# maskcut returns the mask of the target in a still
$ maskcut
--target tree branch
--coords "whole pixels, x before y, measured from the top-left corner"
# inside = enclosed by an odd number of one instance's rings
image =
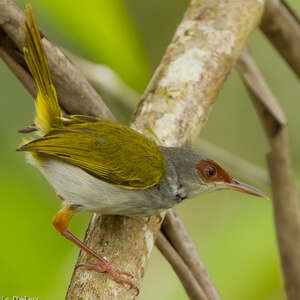
[[[266,3],[265,10],[260,27],[264,33],[272,43],[299,78],[300,76],[300,58],[299,54],[300,44],[300,25],[299,21],[297,17],[289,8],[283,1],[277,0],[267,0]]]
[[[97,64],[82,58],[74,54],[67,50],[67,54],[75,65],[85,76],[85,77],[97,87],[104,91],[114,98],[116,98],[123,106],[127,107],[130,111],[134,111],[139,103],[140,95],[136,91],[124,83],[124,82],[117,73],[110,68],[105,65],[101,64]]]
[[[181,259],[186,263],[187,269],[191,272],[201,288],[203,289],[208,300],[219,300],[221,299],[206,269],[204,264],[201,260],[197,251],[181,220],[177,216],[173,210],[169,210],[163,223],[162,230],[163,232],[167,232],[167,235],[176,252],[180,254]],[[179,273],[178,276],[181,278]]]
[[[179,256],[177,251],[173,248],[167,240],[165,236],[164,236],[161,231],[158,235],[155,243],[158,248],[167,259],[180,279],[188,295],[190,300],[209,300],[201,287],[200,287],[193,274],[183,260],[181,256]]]
[[[102,117],[102,118],[115,121],[115,119],[112,114],[103,102],[101,98],[94,89],[82,75],[73,65],[67,57],[63,54],[61,50],[52,43],[42,33],[42,40],[48,59],[49,66],[53,77],[54,84],[56,88],[60,104],[67,113],[78,114],[78,113]],[[23,25],[25,21],[25,14],[10,0],[0,0],[0,12],[1,40],[0,44],[1,50],[0,54],[2,59],[8,64],[16,57],[18,58],[17,63],[11,68],[31,94],[35,97],[36,90],[31,88],[32,86],[28,77],[29,72],[23,57],[24,37],[24,32]],[[5,39],[10,41],[5,44]]]
[[[206,121],[210,110],[218,93],[222,87],[229,72],[236,61],[253,29],[258,25],[263,11],[264,1],[252,1],[248,0],[240,1],[229,0],[224,3],[216,0],[207,0],[201,1],[193,0],[185,15],[184,19],[178,28],[165,56],[157,69],[142,98],[136,116],[133,120],[135,128],[145,132],[149,132],[149,128],[156,133],[160,141],[167,146],[180,146],[188,144],[195,140]]]
[[[7,36],[5,32],[0,27],[0,56],[7,65],[18,79],[20,80],[23,85],[29,92],[33,97],[37,94],[37,90],[33,79],[26,68],[24,66],[25,61],[22,55],[15,46],[11,39]]]
[[[263,125],[271,147],[271,151],[267,156],[268,163],[272,186],[275,223],[279,249],[280,254],[286,293],[289,300],[300,300],[300,219],[297,193],[288,149],[287,126],[286,122],[280,122],[283,114],[276,100],[272,95],[255,63],[247,51],[245,51],[238,63],[238,68],[249,91],[251,98]],[[270,106],[277,107],[276,112],[270,110]],[[269,102],[269,106],[265,104]]]

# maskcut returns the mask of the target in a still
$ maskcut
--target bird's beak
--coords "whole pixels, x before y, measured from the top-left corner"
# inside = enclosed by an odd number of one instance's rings
[[[229,184],[228,182],[222,183],[218,183],[217,186],[222,189],[229,189],[234,190],[245,193],[260,197],[267,198],[268,198],[264,193],[251,186],[241,182],[234,179],[232,179],[232,180]]]

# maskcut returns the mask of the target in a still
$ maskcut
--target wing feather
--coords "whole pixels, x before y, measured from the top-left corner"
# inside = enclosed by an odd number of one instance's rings
[[[155,143],[146,137],[126,126],[103,120],[93,118],[93,121],[85,121],[78,116],[78,123],[75,116],[70,124],[61,129],[55,129],[43,137],[32,141],[19,148],[18,151],[26,151],[46,154],[55,157],[79,167],[90,174],[104,181],[130,189],[144,189],[156,185],[161,179],[165,171],[164,159],[161,151]]]

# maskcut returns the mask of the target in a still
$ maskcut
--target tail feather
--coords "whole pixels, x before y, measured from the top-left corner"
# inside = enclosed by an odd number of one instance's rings
[[[25,23],[25,38],[24,57],[38,89],[38,94],[36,100],[36,114],[35,123],[45,135],[47,133],[52,129],[61,127],[62,122],[61,117],[61,113],[57,97],[55,88],[53,84],[45,52],[41,40],[38,28],[30,5],[26,5],[27,20]]]

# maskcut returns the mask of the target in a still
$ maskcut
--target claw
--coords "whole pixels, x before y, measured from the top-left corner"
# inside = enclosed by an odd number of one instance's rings
[[[73,206],[66,206],[60,210],[56,215],[53,220],[53,224],[60,234],[72,242],[92,257],[97,260],[97,264],[85,263],[81,263],[75,266],[75,270],[83,266],[87,270],[92,270],[96,271],[100,273],[108,273],[112,279],[119,283],[124,283],[128,285],[137,291],[137,295],[139,294],[139,290],[130,280],[123,277],[124,276],[131,278],[134,276],[127,272],[123,272],[113,268],[113,266],[104,258],[99,255],[83,243],[70,232],[68,230],[69,223],[72,217],[76,211]]]
[[[131,281],[127,279],[122,277],[122,275],[132,278],[133,278],[133,275],[127,272],[120,271],[116,269],[113,268],[109,263],[105,264],[104,265],[101,261],[101,266],[100,263],[96,264],[88,263],[82,263],[78,264],[75,266],[75,270],[79,269],[77,268],[83,267],[87,270],[94,271],[101,273],[108,273],[112,279],[119,283],[127,284],[128,285],[132,288],[136,290],[138,296],[139,290]]]

